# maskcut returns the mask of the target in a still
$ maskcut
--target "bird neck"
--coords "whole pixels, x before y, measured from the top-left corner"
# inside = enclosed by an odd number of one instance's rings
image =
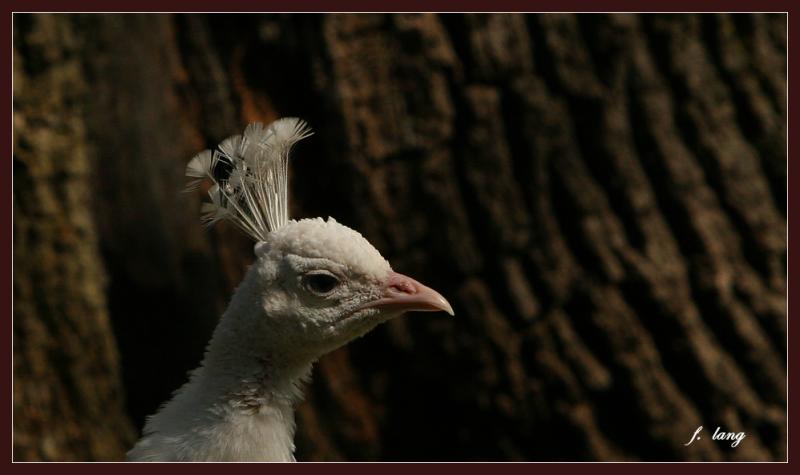
[[[266,405],[292,407],[303,400],[302,386],[310,379],[313,361],[302,359],[290,359],[277,352],[249,345],[237,339],[229,344],[210,345],[203,362],[203,378],[224,392],[223,397],[228,398],[225,394],[236,395],[245,393],[250,394]]]
[[[201,367],[191,379],[199,393],[213,395],[205,400],[203,412],[217,414],[210,424],[223,428],[219,432],[234,434],[233,445],[240,448],[238,454],[251,453],[256,460],[292,460],[294,448],[294,408],[303,398],[303,387],[310,377],[314,359],[281,351],[281,345],[270,341],[263,329],[253,327],[269,320],[258,300],[257,286],[253,287],[253,276],[249,273],[238,289],[215,331],[209,344]],[[237,426],[232,432],[230,426]]]
[[[263,396],[269,396],[268,400],[278,403],[297,404],[302,398],[301,386],[308,380],[315,358],[295,351],[287,352],[279,334],[264,326],[271,321],[260,302],[261,284],[257,270],[252,266],[236,291],[209,343],[202,366],[206,377],[218,384],[225,382],[229,390],[236,389],[243,384],[252,387],[256,383]]]

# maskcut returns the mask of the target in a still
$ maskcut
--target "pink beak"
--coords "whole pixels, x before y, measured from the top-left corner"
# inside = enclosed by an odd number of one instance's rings
[[[438,292],[403,274],[391,272],[385,284],[382,297],[364,305],[360,308],[376,308],[400,312],[413,311],[429,312],[434,311],[444,311],[453,316],[454,312],[448,301]]]

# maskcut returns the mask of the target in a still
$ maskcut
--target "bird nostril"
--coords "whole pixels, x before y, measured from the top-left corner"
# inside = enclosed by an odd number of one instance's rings
[[[389,285],[389,288],[393,290],[398,292],[412,295],[417,293],[417,288],[410,282],[406,280],[396,280]]]

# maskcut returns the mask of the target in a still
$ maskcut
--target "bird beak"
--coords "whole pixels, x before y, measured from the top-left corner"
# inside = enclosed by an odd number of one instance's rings
[[[430,312],[435,311],[444,311],[453,316],[454,314],[452,307],[446,299],[436,291],[405,275],[391,271],[383,289],[383,295],[379,298],[365,304],[360,308],[376,308],[400,313],[410,311]]]

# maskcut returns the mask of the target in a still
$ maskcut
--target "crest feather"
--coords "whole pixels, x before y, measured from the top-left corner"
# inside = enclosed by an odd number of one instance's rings
[[[264,241],[268,233],[285,225],[288,221],[288,160],[292,145],[313,134],[305,121],[298,118],[282,118],[266,126],[260,123],[250,123],[242,135],[236,135],[223,140],[216,151],[206,150],[195,156],[187,165],[186,175],[194,179],[187,186],[187,190],[197,189],[203,180],[208,179],[214,184],[208,191],[211,202],[203,204],[201,220],[209,226],[222,219],[227,219],[258,241]]]

